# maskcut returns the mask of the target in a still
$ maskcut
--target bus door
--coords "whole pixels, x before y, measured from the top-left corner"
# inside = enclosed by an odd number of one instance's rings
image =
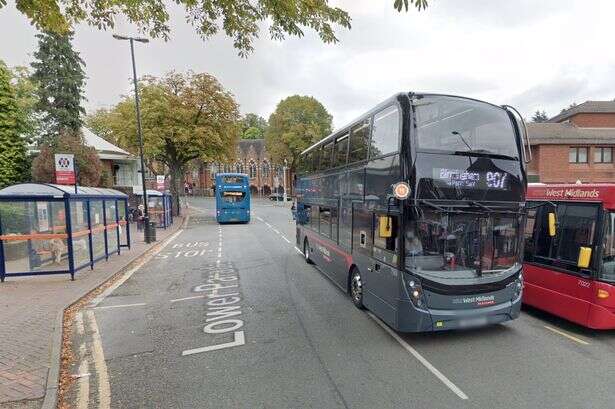
[[[557,228],[555,237],[550,237],[548,229],[548,213],[555,211],[549,206],[541,206],[536,213],[532,252],[526,260],[533,265],[528,266],[525,273],[528,284],[528,303],[582,324],[587,320],[590,303],[593,298],[591,282],[593,261],[595,257],[595,239],[598,227],[600,205],[591,203],[559,203],[557,207]],[[578,265],[581,248],[591,249],[592,255],[589,267],[582,267]]]
[[[399,216],[374,213],[373,216],[373,241],[372,256],[367,271],[367,278],[370,290],[377,298],[381,307],[381,311],[386,313],[387,321],[395,323],[396,312],[399,298],[399,271],[397,267],[399,260]]]

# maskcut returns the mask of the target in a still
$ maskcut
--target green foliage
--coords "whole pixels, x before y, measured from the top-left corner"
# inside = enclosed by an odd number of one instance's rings
[[[178,199],[181,191],[182,176],[187,164],[194,159],[200,159],[206,162],[225,162],[233,158],[239,130],[237,124],[239,117],[238,106],[231,94],[223,88],[216,78],[208,74],[190,72],[183,74],[172,72],[161,78],[146,77],[140,82],[141,114],[145,155],[151,160],[163,163],[170,169],[172,194]],[[134,153],[138,152],[134,97],[127,96],[110,111],[98,116],[98,126],[109,131],[107,137],[120,146]]]
[[[253,42],[258,36],[262,23],[269,24],[269,32],[272,39],[281,40],[288,35],[302,37],[306,28],[314,30],[325,44],[338,42],[333,26],[351,28],[349,13],[339,8],[329,6],[328,0],[286,0],[282,1],[262,0],[176,0],[176,4],[184,8],[187,20],[204,40],[222,31],[233,40],[234,46],[242,57],[253,51]],[[168,4],[160,0],[125,0],[82,2],[71,0],[16,0],[17,9],[27,16],[33,25],[44,31],[52,31],[60,34],[69,32],[76,24],[84,22],[103,30],[112,29],[117,18],[122,16],[152,37],[168,40],[170,35]],[[428,0],[395,0],[394,7],[399,11],[408,10],[410,4],[414,5],[419,11],[427,7]],[[0,8],[6,5],[5,0],[0,0]]]
[[[332,118],[323,105],[313,97],[294,95],[281,101],[269,118],[269,126],[265,135],[266,146],[273,162],[280,164],[286,159],[290,168],[294,171],[299,154],[314,143],[322,139],[331,132]]]
[[[532,118],[532,122],[539,123],[543,122],[547,122],[549,118],[548,117],[546,111],[544,111],[536,110]]]
[[[92,132],[106,140],[114,144],[117,144],[117,141],[115,141],[112,129],[109,126],[111,119],[112,112],[109,109],[101,108],[90,114],[85,117],[85,124]]]
[[[11,73],[1,60],[0,62],[0,178],[0,188],[23,181],[27,175],[28,171],[27,149],[24,135],[27,130],[27,123],[25,114],[20,108],[15,89],[11,83]]]
[[[63,132],[79,132],[83,122],[81,115],[86,113],[80,104],[84,98],[85,73],[83,68],[85,64],[77,52],[72,49],[71,41],[73,36],[71,32],[60,34],[45,32],[36,36],[39,40],[38,49],[34,54],[36,59],[32,64],[34,71],[31,78],[36,82],[38,100],[35,108],[41,115],[46,128],[42,132],[42,144],[52,144],[57,136]]]
[[[71,153],[75,155],[75,161],[78,171],[78,184],[85,186],[101,186],[103,174],[103,165],[99,158],[95,148],[85,145],[83,138],[80,132],[76,133],[63,131],[56,140],[53,145],[43,145],[38,155],[33,161],[32,166],[32,176],[34,181],[45,183],[55,183],[55,159],[54,155],[57,153]]]
[[[264,135],[268,125],[266,120],[260,116],[252,113],[247,113],[240,121],[240,125],[241,139],[260,139],[264,138]]]

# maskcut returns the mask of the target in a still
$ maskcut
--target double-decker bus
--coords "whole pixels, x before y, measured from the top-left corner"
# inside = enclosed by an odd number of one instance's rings
[[[400,93],[382,103],[358,119],[308,148],[300,156],[296,182],[297,206],[296,242],[307,262],[313,263],[336,284],[348,293],[356,307],[367,308],[393,328],[406,332],[432,331],[473,327],[502,322],[516,318],[520,312],[522,289],[522,234],[526,188],[525,143],[527,135],[522,118],[514,108],[456,96],[412,93]]]
[[[218,223],[226,223],[237,222],[248,223],[250,220],[250,192],[248,175],[241,173],[218,173],[215,178],[216,214],[216,219]]]
[[[524,303],[549,312],[581,325],[595,329],[615,329],[615,184],[570,184],[566,185],[530,185],[528,189],[528,211],[525,235],[525,253],[524,264],[525,290],[523,297]]]

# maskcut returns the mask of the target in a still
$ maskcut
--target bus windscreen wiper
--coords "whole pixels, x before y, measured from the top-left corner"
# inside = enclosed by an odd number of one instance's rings
[[[518,158],[508,155],[503,154],[493,153],[489,151],[481,149],[471,149],[473,150],[460,151],[456,151],[452,152],[456,155],[469,156],[474,156],[487,157],[499,159],[518,160]]]

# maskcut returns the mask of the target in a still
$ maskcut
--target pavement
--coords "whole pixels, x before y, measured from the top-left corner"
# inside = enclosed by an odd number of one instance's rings
[[[52,355],[57,355],[61,331],[57,330],[61,323],[61,313],[64,309],[139,257],[151,247],[143,242],[143,235],[136,232],[136,227],[131,227],[132,238],[131,249],[121,248],[121,255],[112,255],[108,261],[99,261],[93,270],[86,268],[77,272],[75,281],[70,282],[70,275],[47,276],[9,277],[0,286],[0,408],[38,408],[42,406],[48,388],[55,388],[53,380],[47,377],[58,377],[49,371],[58,364],[52,360]],[[179,218],[171,228],[157,230],[157,239],[160,241],[172,234],[181,226],[183,218]]]
[[[72,345],[76,360],[69,370],[75,379],[63,402],[73,408],[502,408],[614,408],[615,331],[590,331],[534,310],[524,310],[520,318],[512,322],[474,330],[416,334],[396,333],[368,312],[355,309],[348,296],[315,267],[306,263],[294,244],[295,230],[288,208],[254,199],[251,224],[219,225],[214,220],[214,201],[194,198],[192,216],[186,228],[146,264],[94,306],[81,311],[74,320]]]

